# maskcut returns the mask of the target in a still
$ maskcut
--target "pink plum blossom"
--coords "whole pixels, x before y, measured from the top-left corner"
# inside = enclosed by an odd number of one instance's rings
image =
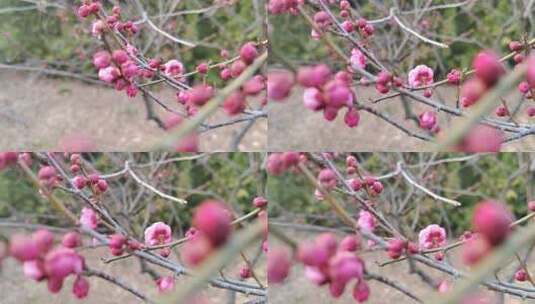
[[[146,228],[144,233],[145,239],[145,243],[150,246],[165,244],[171,242],[172,238],[171,228],[166,224],[162,222],[157,222]]]
[[[179,76],[184,72],[184,68],[183,64],[179,61],[175,59],[173,59],[164,64],[164,73],[169,76]]]
[[[434,75],[433,70],[425,65],[419,65],[412,69],[409,73],[408,81],[409,85],[413,88],[416,88],[429,85],[433,83],[433,79]]]
[[[445,246],[447,241],[446,237],[446,233],[445,229],[436,224],[432,224],[420,231],[419,236],[419,244],[421,249],[429,249],[441,247]]]

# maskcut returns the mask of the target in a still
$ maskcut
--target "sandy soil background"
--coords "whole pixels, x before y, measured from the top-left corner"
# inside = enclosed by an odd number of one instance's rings
[[[40,77],[36,74],[20,73],[0,70],[0,132],[0,150],[54,150],[62,138],[67,138],[75,134],[81,134],[92,141],[95,151],[144,151],[152,149],[148,145],[151,141],[166,134],[152,121],[148,121],[141,96],[131,99],[121,92],[98,86],[67,79],[54,79],[47,77]],[[228,151],[231,144],[231,137],[240,129],[239,125],[219,129],[204,133],[201,137],[201,151]],[[266,149],[267,141],[267,119],[259,119],[244,138],[239,148],[245,151],[261,151]],[[156,94],[170,105],[176,100],[170,90],[164,90]],[[209,121],[214,122],[226,121],[227,117],[221,112]],[[155,105],[155,109],[164,117],[165,112]]]

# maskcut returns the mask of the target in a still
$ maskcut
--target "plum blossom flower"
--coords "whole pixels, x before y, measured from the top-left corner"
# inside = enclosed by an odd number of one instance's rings
[[[96,229],[98,225],[98,219],[97,215],[93,209],[92,208],[84,207],[81,212],[80,221],[80,223],[84,226],[86,226],[91,229]]]
[[[175,59],[173,59],[164,64],[164,71],[166,75],[171,76],[175,76],[180,75],[184,72],[184,68],[183,64],[179,61]]]
[[[171,228],[163,222],[156,222],[147,228],[144,233],[145,239],[145,243],[150,246],[165,244],[171,242],[172,238]]]
[[[409,85],[413,88],[415,88],[432,84],[433,82],[434,73],[432,69],[425,65],[418,65],[413,69],[409,72],[409,76],[408,79]]]
[[[356,70],[359,68],[363,70],[366,66],[367,62],[366,63],[366,58],[362,52],[359,49],[355,48],[351,51],[350,63],[352,68]]]
[[[419,236],[419,244],[421,249],[429,249],[441,247],[445,246],[447,241],[446,237],[446,233],[445,229],[436,224],[432,224],[420,231]]]
[[[372,232],[375,228],[377,226],[377,222],[375,218],[371,213],[367,211],[361,210],[359,214],[359,217],[357,222],[359,227],[363,230],[365,231]]]

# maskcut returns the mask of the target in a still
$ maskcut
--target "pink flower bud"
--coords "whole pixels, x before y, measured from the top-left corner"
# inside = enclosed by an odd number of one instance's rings
[[[336,176],[334,172],[330,169],[326,168],[322,169],[318,175],[318,180],[322,186],[328,190],[329,190],[335,187],[337,182]]]
[[[330,25],[332,22],[330,15],[326,12],[324,11],[320,11],[316,13],[313,18],[318,27],[323,28],[324,28]]]
[[[44,166],[42,167],[41,167],[38,173],[38,178],[41,180],[48,180],[54,177],[56,177],[56,171],[54,167],[50,166]]]
[[[432,111],[426,111],[419,115],[419,123],[421,128],[431,130],[436,126],[437,122],[436,112]]]
[[[478,78],[472,78],[464,83],[461,89],[460,95],[461,97],[461,103],[464,107],[468,107],[476,103],[481,97],[487,89],[485,83]]]
[[[475,232],[478,232],[487,238],[491,245],[498,245],[503,242],[510,232],[510,225],[513,220],[513,216],[509,210],[502,204],[494,201],[484,201],[477,204],[475,208],[472,220],[472,224]]]
[[[284,160],[283,159],[282,154],[278,153],[271,153],[268,157],[267,161],[266,162],[266,170],[268,174],[275,176],[282,174],[285,170]]]
[[[203,235],[199,235],[199,236],[185,243],[180,252],[181,257],[185,264],[189,266],[196,266],[200,264],[213,250],[210,240]]]
[[[225,68],[221,70],[219,75],[221,79],[225,81],[231,79],[232,77],[231,70],[227,68]]]
[[[250,79],[250,80],[246,81],[242,88],[243,93],[247,95],[256,95],[265,89],[265,80],[263,76],[261,75],[257,75]]]
[[[37,259],[41,253],[38,246],[37,242],[32,238],[28,236],[20,235],[15,235],[10,239],[9,246],[9,254],[20,262],[24,262]]]
[[[495,84],[498,80],[505,72],[504,68],[500,62],[498,56],[494,52],[486,50],[479,53],[474,59],[472,65],[475,71],[475,75],[482,80],[487,86],[491,86]]]
[[[246,96],[240,91],[235,91],[227,97],[224,101],[222,105],[223,109],[227,114],[231,116],[239,114],[245,110],[246,106]]]
[[[76,298],[81,299],[87,297],[89,290],[89,282],[83,276],[79,275],[78,275],[75,280],[73,284],[73,289],[72,291]]]
[[[200,63],[196,68],[196,71],[201,74],[205,74],[208,73],[209,68],[208,64],[203,62],[204,63]]]
[[[290,168],[290,167],[298,165],[300,161],[300,154],[297,152],[284,152],[282,155],[284,165],[286,169]]]
[[[48,277],[47,284],[48,290],[52,293],[58,293],[61,289],[63,285],[63,278],[53,277],[49,278]]]
[[[511,41],[508,45],[509,49],[514,52],[517,52],[522,50],[523,46],[521,42],[517,41]]]
[[[244,61],[240,60],[236,60],[238,61],[233,62],[230,68],[231,77],[235,78],[237,77],[246,69],[247,65]]]
[[[78,9],[77,11],[78,15],[82,18],[86,18],[87,17],[91,14],[91,11],[88,5],[81,5]]]
[[[251,269],[246,265],[242,265],[244,266],[241,266],[239,273],[240,274],[240,278],[245,279],[250,278],[252,274]]]
[[[528,68],[526,76],[527,83],[529,84],[530,88],[535,89],[535,55],[531,55],[528,61]]]
[[[344,237],[340,243],[340,250],[353,252],[359,249],[360,245],[360,241],[356,235],[350,235],[345,237]]]
[[[518,90],[523,94],[525,94],[529,92],[530,88],[529,83],[528,85],[527,81],[525,81],[521,82],[518,86]]]
[[[337,284],[344,285],[348,283],[352,279],[362,279],[364,272],[364,265],[361,259],[354,254],[350,252],[346,251],[339,251],[329,260],[329,273],[331,281]]]
[[[456,69],[452,69],[447,75],[447,79],[449,84],[456,85],[460,84],[461,79],[462,75],[462,72]]]
[[[349,184],[353,190],[354,191],[359,191],[361,190],[363,186],[362,182],[358,179],[354,178],[349,181]]]
[[[100,69],[108,67],[111,63],[111,58],[110,54],[106,51],[98,51],[100,52],[96,52],[93,56],[93,65],[98,69]]]
[[[437,288],[439,293],[446,293],[448,291],[450,287],[447,281],[445,280],[444,280],[440,282]]]
[[[509,115],[509,113],[508,109],[504,106],[502,105],[497,108],[495,112],[498,117],[504,117]]]
[[[111,235],[108,246],[109,246],[110,249],[114,249],[118,250],[122,249],[124,245],[125,245],[127,240],[125,236],[121,234],[117,233],[112,235]]]
[[[45,256],[44,263],[44,267],[46,272],[49,277],[49,282],[51,277],[58,279],[63,279],[71,274],[80,274],[83,270],[85,266],[85,262],[83,257],[73,250],[69,248],[60,247],[50,252]]]
[[[193,217],[192,224],[209,239],[211,243],[214,247],[218,247],[225,243],[228,238],[231,231],[231,218],[229,212],[222,203],[214,200],[205,200],[195,211]]]
[[[477,125],[471,130],[469,132],[462,141],[459,146],[459,150],[466,152],[472,153],[481,152],[499,152],[504,138],[504,136],[502,132],[489,126],[483,125]]]
[[[72,181],[76,189],[82,189],[88,184],[88,180],[83,176],[81,175],[77,175],[79,176],[75,176]]]
[[[258,52],[254,43],[252,42],[246,42],[241,48],[239,53],[240,55],[240,59],[248,65],[252,63],[256,58],[258,56]]]
[[[255,197],[253,201],[253,205],[257,208],[265,208],[267,206],[268,202],[268,200],[263,197],[258,196],[260,197]]]
[[[268,255],[267,269],[268,283],[279,283],[283,282],[288,275],[290,270],[290,256],[287,250],[283,248],[274,248],[269,250]]]
[[[98,190],[101,192],[105,192],[108,188],[108,184],[107,184],[106,180],[102,179],[99,179],[96,185]]]
[[[116,50],[112,53],[112,57],[115,62],[120,65],[121,64],[122,64],[129,60],[128,54],[123,50],[122,50],[118,49],[120,50]]]
[[[344,121],[347,126],[351,128],[358,126],[360,119],[360,115],[357,109],[352,107],[350,108],[349,108],[344,117]]]
[[[168,247],[164,247],[166,248],[161,248],[159,252],[160,256],[165,257],[163,258],[167,258],[171,253],[171,249]]]
[[[370,291],[368,284],[363,280],[359,280],[359,281],[355,286],[353,290],[353,298],[360,303],[367,301],[369,297]]]
[[[527,280],[528,277],[526,271],[523,269],[519,269],[515,274],[515,280],[522,282]]]
[[[328,81],[331,76],[330,68],[327,65],[322,64],[312,67],[301,67],[298,72],[297,80],[299,84],[305,87],[319,87],[323,85]]]
[[[473,265],[478,262],[491,251],[491,245],[486,238],[480,237],[473,237],[466,241],[463,247],[463,260],[465,264],[469,265]]]
[[[156,280],[156,283],[158,287],[158,291],[161,292],[167,292],[172,290],[175,286],[175,278],[172,276],[164,276],[166,277],[162,277]]]
[[[82,240],[80,235],[76,232],[73,231],[66,234],[64,236],[62,240],[62,245],[67,248],[75,248],[81,245],[82,244]]]
[[[189,101],[193,104],[197,106],[202,106],[208,102],[214,95],[214,90],[212,86],[201,84],[202,85],[197,85],[192,88],[189,92],[190,97]]]
[[[528,210],[532,212],[535,212],[535,201],[532,201],[528,202]]]

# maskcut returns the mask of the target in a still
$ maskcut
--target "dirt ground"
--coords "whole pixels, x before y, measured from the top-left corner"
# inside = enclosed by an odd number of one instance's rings
[[[352,288],[346,287],[346,291],[340,299],[334,300],[330,295],[327,286],[318,287],[309,281],[304,275],[304,268],[298,265],[292,267],[290,274],[285,283],[277,285],[271,285],[269,289],[269,304],[284,304],[288,303],[297,304],[326,304],[330,303],[345,304],[356,304],[355,300],[351,297]],[[381,267],[377,266],[376,262],[382,262],[390,259],[382,252],[368,252],[361,255],[365,262],[368,271],[385,276],[385,277],[395,281],[411,290],[415,295],[425,300],[431,290],[429,286],[422,282],[416,274],[409,274],[407,263],[397,263]],[[366,304],[411,304],[416,302],[398,291],[384,285],[376,281],[371,281],[369,285],[371,290],[370,297]],[[297,231],[285,228],[284,232],[294,240],[304,240],[314,238],[316,234],[311,232]],[[424,271],[438,282],[447,279],[450,284],[453,282],[451,277],[433,269],[422,266]],[[535,303],[535,300],[528,300],[522,301],[522,299],[506,296],[503,304]],[[452,253],[450,257],[454,265],[459,265],[457,258],[458,249]],[[490,292],[485,289],[477,290],[491,297],[495,294]],[[535,258],[532,254],[531,263],[535,263]],[[530,283],[522,283],[528,287]],[[269,246],[274,246],[271,242]]]
[[[0,150],[56,150],[61,141],[79,134],[91,141],[93,151],[142,151],[151,150],[149,143],[165,134],[154,122],[146,120],[145,111],[141,95],[132,100],[123,93],[118,93],[111,89],[67,79],[54,79],[46,77],[40,77],[36,74],[22,73],[0,70],[0,129],[3,133],[0,137]],[[201,135],[201,151],[228,151],[234,134],[240,129],[240,124],[210,131]],[[262,151],[266,149],[267,141],[267,119],[259,119],[244,138],[239,148],[245,151]],[[156,94],[173,107],[175,100],[171,91],[164,90]],[[218,113],[209,122],[221,122],[227,119],[223,113]],[[155,106],[163,118],[165,113],[159,106]]]
[[[397,128],[375,116],[364,111],[360,111],[360,123],[358,127],[351,129],[344,124],[343,117],[345,112],[341,111],[335,121],[329,122],[324,119],[321,112],[312,112],[303,106],[302,96],[303,91],[295,87],[290,98],[282,104],[273,104],[270,111],[268,133],[268,144],[271,151],[285,151],[289,150],[302,151],[393,151],[416,152],[432,151],[436,149],[433,144],[408,136]],[[405,120],[400,98],[394,98],[373,106],[411,130],[416,130],[414,122]],[[503,146],[502,151],[535,151],[535,135]],[[357,98],[362,101],[378,97],[374,87],[360,87],[357,91]],[[434,96],[441,100],[453,101],[456,97],[456,89],[441,89],[435,91]],[[419,104],[415,104],[413,111],[416,115],[430,107],[423,107]],[[527,122],[525,111],[521,111],[517,120],[521,122]],[[446,121],[439,121],[444,131],[449,123],[455,123],[455,119],[450,122]]]
[[[78,303],[97,304],[136,303],[144,302],[121,288],[117,288],[108,282],[96,277],[89,277],[90,291],[87,298],[82,301],[75,298],[72,293],[72,276],[66,280],[62,289],[58,294],[51,294],[48,290],[45,282],[38,283],[25,277],[19,263],[12,259],[6,259],[2,265],[0,272],[0,304],[25,304],[38,303],[57,304]],[[109,250],[106,248],[84,249],[83,254],[88,266],[111,275],[153,299],[158,295],[157,287],[149,276],[140,274],[139,263],[131,259],[127,259],[108,264],[101,262],[100,257],[109,257]],[[230,293],[226,290],[208,287],[199,294],[211,304],[227,304]],[[239,265],[234,262],[223,271],[233,278],[237,278]],[[239,304],[245,303],[256,298],[238,294],[234,303]],[[258,278],[265,284],[266,280],[265,272],[257,271]],[[261,258],[256,269],[265,269],[265,259]],[[156,267],[157,272],[161,275],[172,275],[171,273]],[[178,286],[188,278],[178,277],[174,286]],[[245,253],[250,257],[254,256],[255,248]],[[173,252],[169,259],[176,259]],[[253,279],[249,279],[248,283],[255,284]],[[84,244],[90,244],[91,240],[86,240]]]

